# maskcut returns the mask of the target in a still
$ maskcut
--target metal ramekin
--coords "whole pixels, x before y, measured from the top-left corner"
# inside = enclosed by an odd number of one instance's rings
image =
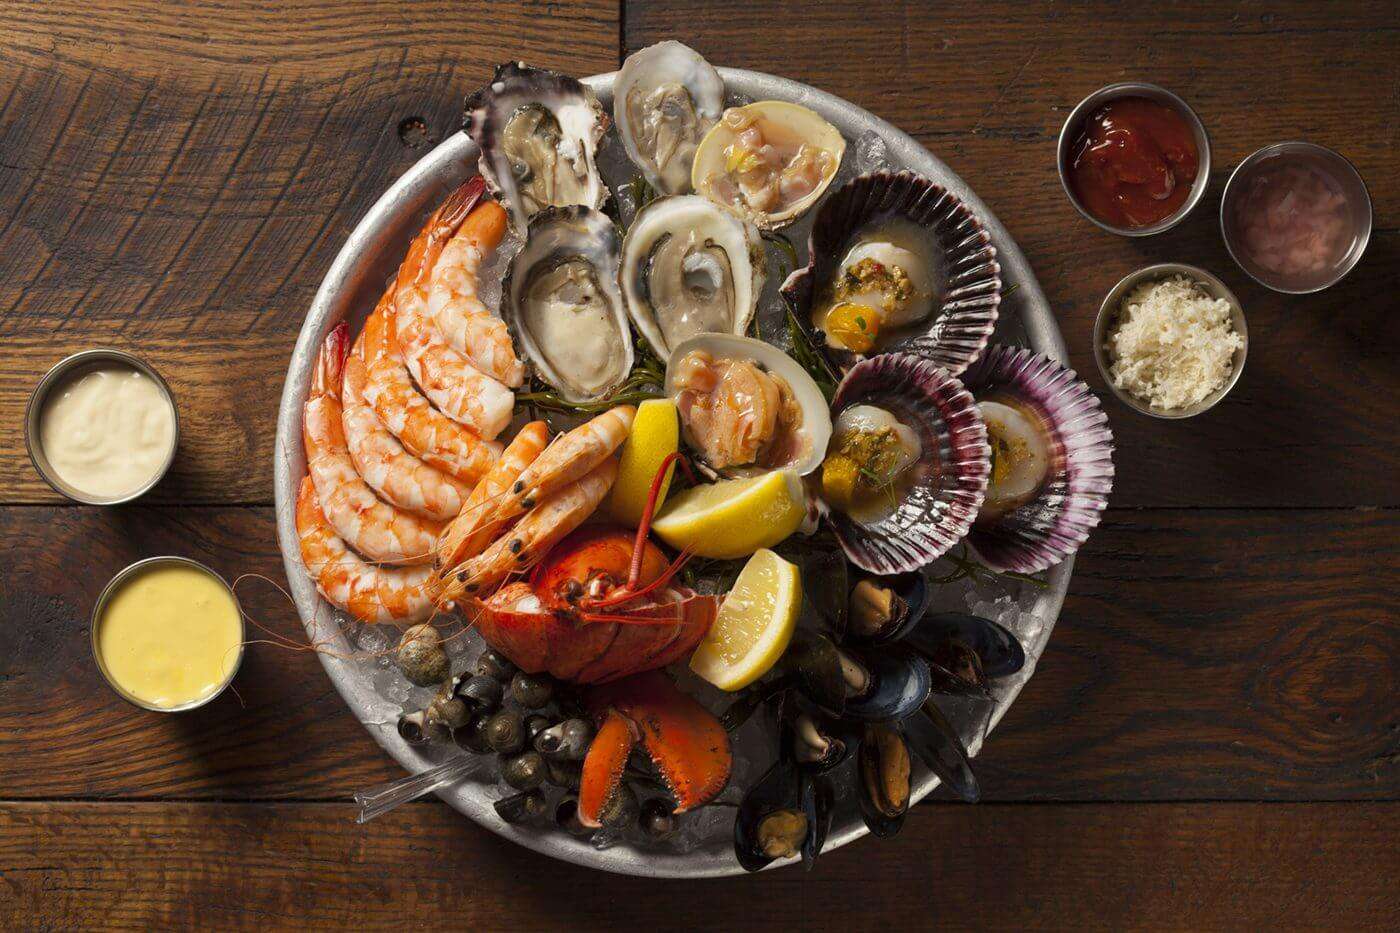
[[[1373,226],[1373,208],[1369,192],[1361,176],[1352,163],[1340,154],[1323,146],[1301,141],[1284,141],[1261,148],[1242,161],[1230,175],[1222,195],[1219,218],[1222,238],[1231,256],[1242,271],[1267,288],[1284,294],[1308,294],[1329,288],[1346,276],[1359,261],[1368,246]],[[1338,265],[1334,275],[1316,285],[1304,288],[1294,288],[1269,279],[1269,273],[1248,262],[1236,248],[1232,235],[1232,225],[1228,220],[1233,196],[1237,196],[1240,188],[1237,182],[1248,176],[1266,160],[1287,155],[1307,155],[1334,169],[1334,177],[1342,185],[1357,228],[1356,239],[1351,249]]]
[[[1140,269],[1124,277],[1108,292],[1097,315],[1093,331],[1094,359],[1108,388],[1119,401],[1136,411],[1157,418],[1174,420],[1187,418],[1203,413],[1216,405],[1231,391],[1243,372],[1249,339],[1242,307],[1234,293],[1216,276],[1198,267],[1177,263],[1159,263]],[[1234,354],[1231,373],[1224,385],[1194,405],[1168,411],[1153,408],[1145,402],[1116,387],[1112,381],[1106,342],[1108,333],[1118,314],[1123,298],[1131,291],[1144,282],[1166,278],[1182,274],[1198,283],[1212,296],[1226,300],[1231,306],[1232,327],[1243,339],[1242,345]]]
[[[129,565],[115,575],[103,589],[96,602],[90,622],[90,643],[94,659],[105,680],[115,693],[131,704],[150,711],[171,713],[187,711],[206,705],[222,694],[238,673],[244,654],[244,643],[247,637],[246,623],[241,607],[232,586],[221,576],[206,565],[188,558],[170,555],[146,558]],[[120,586],[140,573],[163,564],[178,564],[196,568],[219,582],[232,599],[239,618],[240,639],[235,660],[227,677],[215,692],[204,698],[178,707],[167,707],[152,705],[131,695],[118,684],[108,670],[99,647],[98,634],[102,614]]]
[[[1193,109],[1181,98],[1159,86],[1142,82],[1123,82],[1104,87],[1087,96],[1071,111],[1062,128],[1057,146],[1057,169],[1066,195],[1079,213],[1100,228],[1118,235],[1130,237],[1145,237],[1168,230],[1180,223],[1201,201],[1209,185],[1211,165],[1211,153],[1209,139],[1203,123]],[[1069,176],[1073,145],[1084,120],[1098,107],[1111,100],[1122,97],[1143,97],[1167,105],[1181,114],[1192,128],[1198,151],[1198,171],[1189,196],[1176,213],[1151,225],[1132,228],[1111,225],[1094,216],[1082,205],[1073,190]]]
[[[152,488],[164,478],[175,458],[180,439],[179,410],[169,386],[154,368],[133,354],[113,349],[92,349],[73,354],[54,365],[38,383],[29,398],[25,419],[25,440],[29,456],[36,470],[49,486],[59,493],[77,502],[92,505],[118,505],[135,500]],[[116,497],[96,497],[82,491],[63,480],[52,467],[42,446],[39,426],[45,400],[52,389],[86,369],[113,362],[133,367],[153,380],[171,407],[173,416],[173,432],[170,453],[158,472],[145,484],[132,492]]]

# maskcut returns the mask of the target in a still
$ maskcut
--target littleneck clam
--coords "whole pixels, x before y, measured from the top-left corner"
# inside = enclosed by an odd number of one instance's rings
[[[572,77],[518,63],[499,65],[491,82],[468,98],[465,107],[465,129],[481,150],[480,171],[492,192],[509,207],[514,228],[523,234],[530,218],[545,207],[579,205],[600,209],[610,195],[596,164],[596,149],[611,122],[593,91]]]
[[[829,186],[840,165],[847,144],[837,129],[811,109],[790,102],[767,100],[728,109],[701,142],[694,159],[691,178],[695,192],[748,219],[762,229],[775,229],[793,222],[815,204]]]
[[[513,259],[503,287],[502,314],[537,373],[567,401],[583,404],[603,398],[625,380],[633,364],[634,352],[623,299],[617,284],[620,245],[615,225],[602,213],[585,207],[545,208],[529,222],[526,244]]]
[[[668,361],[675,346],[698,333],[744,334],[752,321],[764,280],[765,258],[757,228],[698,196],[684,195],[659,198],[641,209],[623,240],[621,283],[630,318],[661,360]]]
[[[1113,483],[1112,436],[1098,400],[1074,372],[1031,350],[993,345],[964,373],[967,386],[977,399],[987,428],[991,454],[987,501],[968,538],[986,565],[1001,571],[1033,572],[1046,569],[1074,553],[1098,523]]]
[[[684,440],[714,470],[743,472],[752,469],[792,469],[804,475],[820,466],[831,435],[831,422],[825,398],[808,373],[781,349],[759,340],[730,334],[698,334],[673,348],[665,379],[665,392],[677,402]]]
[[[628,155],[652,186],[664,194],[685,194],[691,190],[692,164],[700,141],[720,117],[724,102],[724,82],[715,69],[696,52],[680,42],[670,39],[640,50],[628,56],[619,72],[614,89],[614,110],[619,134]]]

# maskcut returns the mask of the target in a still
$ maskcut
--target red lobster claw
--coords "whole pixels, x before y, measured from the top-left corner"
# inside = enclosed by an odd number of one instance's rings
[[[674,797],[678,814],[697,807],[713,799],[727,784],[733,763],[728,735],[717,719],[695,700],[679,691],[664,673],[649,671],[590,690],[587,700],[600,725],[583,764],[577,816],[585,826],[600,827],[600,813],[620,783],[627,758],[638,737]]]

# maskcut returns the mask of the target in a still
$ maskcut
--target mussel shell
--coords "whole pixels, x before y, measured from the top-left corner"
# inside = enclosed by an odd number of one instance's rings
[[[912,756],[902,733],[896,725],[874,724],[867,726],[858,751],[854,779],[857,783],[856,794],[863,821],[872,834],[880,838],[887,838],[896,834],[902,826],[912,799],[913,782],[911,770],[906,770],[902,777],[902,801],[890,799],[883,791],[883,784],[900,780],[899,776],[887,773],[897,764],[887,756],[880,742],[881,735],[898,743],[902,750],[906,765],[911,763]],[[881,782],[881,788],[872,787],[873,782]]]
[[[930,179],[906,171],[868,173],[848,181],[818,209],[809,242],[810,265],[793,273],[781,289],[799,323],[837,366],[845,369],[861,358],[845,349],[828,347],[825,339],[816,337],[811,318],[815,302],[824,300],[842,261],[860,233],[892,218],[902,218],[929,232],[931,247],[941,253],[942,287],[930,316],[905,328],[876,347],[873,353],[904,352],[927,358],[954,376],[963,371],[986,346],[997,321],[1002,285],[996,248],[983,224],[961,200]]]
[[[862,722],[899,721],[915,713],[931,694],[932,684],[929,668],[924,659],[902,648],[893,646],[853,656],[866,667],[874,680],[873,689],[864,696],[848,698],[843,717]]]
[[[980,786],[970,764],[970,759],[961,737],[934,703],[929,701],[919,713],[904,720],[902,724],[909,749],[936,775],[960,797],[967,802],[976,802],[980,797]]]
[[[801,847],[801,856],[805,869],[810,871],[823,848],[832,824],[834,813],[834,792],[828,779],[824,774],[803,772],[801,797],[802,809],[808,820],[808,834]]]
[[[967,534],[983,500],[989,473],[990,452],[982,417],[971,394],[954,378],[925,359],[902,353],[888,353],[858,363],[844,376],[832,402],[833,421],[848,406],[867,403],[887,410],[916,433],[923,451],[919,462],[909,468],[919,471],[893,513],[873,523],[861,523],[833,507],[825,510],[846,555],[857,566],[872,574],[893,575],[915,570],[937,559]]]
[[[1035,410],[1052,433],[1050,476],[1034,499],[991,522],[974,525],[968,540],[985,564],[994,570],[1028,573],[1044,570],[1076,552],[1099,522],[1113,484],[1113,438],[1100,402],[1075,372],[1044,356],[1026,349],[999,345],[991,347],[964,375],[964,384],[978,399],[1007,396]]]
[[[832,640],[826,635],[799,629],[794,635],[789,647],[782,659],[782,663],[802,694],[838,718],[845,712],[847,691],[842,669],[841,654]]]
[[[797,703],[785,702],[779,738],[785,754],[790,754],[800,769],[816,773],[824,773],[834,770],[847,761],[859,743],[860,733],[849,724],[841,720],[831,718],[817,711],[800,709]],[[828,754],[817,760],[804,760],[798,753],[798,748],[805,743],[801,736],[803,724],[798,720],[803,717],[808,718],[820,737],[828,742]]]
[[[758,839],[759,826],[765,817],[776,811],[787,809],[805,813],[804,781],[801,773],[792,762],[780,758],[743,797],[737,810],[734,826],[734,852],[741,866],[748,871],[758,871],[775,860],[763,852]],[[809,818],[807,836],[811,836],[812,822]]]
[[[527,66],[520,62],[508,62],[497,67],[491,81],[467,98],[464,107],[463,129],[477,145],[481,153],[479,171],[493,194],[509,208],[512,226],[523,234],[530,218],[525,211],[504,148],[503,134],[512,116],[522,107],[532,104],[544,105],[558,120],[560,103],[567,102],[575,106],[572,112],[583,117],[588,126],[573,128],[581,130],[577,138],[590,182],[584,207],[601,208],[611,194],[596,165],[596,149],[611,122],[593,90],[572,77],[551,71]]]
[[[976,652],[984,675],[988,678],[997,678],[1011,675],[1023,669],[1026,658],[1023,646],[1014,634],[995,621],[970,614],[955,612],[929,613],[903,637],[903,643],[928,657],[937,658],[944,644],[951,640],[960,640]]]
[[[873,636],[861,640],[873,645],[881,645],[899,641],[917,626],[927,611],[931,598],[931,590],[923,574],[919,570],[906,573],[887,576],[872,575],[865,578],[877,585],[888,589],[904,603],[906,616],[896,624]]]

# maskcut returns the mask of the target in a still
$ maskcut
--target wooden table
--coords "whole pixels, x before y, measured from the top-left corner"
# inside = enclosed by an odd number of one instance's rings
[[[55,0],[0,5],[0,469],[0,927],[435,923],[484,929],[588,928],[637,923],[742,929],[801,927],[1390,927],[1400,924],[1400,625],[1400,446],[1397,442],[1400,232],[1400,14],[1393,3],[894,3],[510,2],[86,3]],[[154,553],[187,553],[226,573],[282,578],[271,505],[273,420],[285,366],[305,309],[341,242],[377,196],[434,142],[457,128],[461,97],[508,57],[582,74],[612,70],[628,50],[679,37],[716,62],[788,75],[857,102],[916,136],[973,185],[1021,243],[1055,308],[1076,368],[1101,390],[1088,339],[1100,297],[1124,273],[1155,260],[1185,260],[1219,273],[1244,301],[1253,338],[1247,371],[1229,401],[1188,423],[1152,422],[1106,400],[1119,445],[1114,503],[1083,554],[1040,671],[979,759],[985,802],[923,806],[894,842],[865,841],[824,858],[816,870],[693,884],[620,879],[549,861],[507,844],[434,801],[412,805],[365,829],[351,823],[350,792],[401,773],[346,710],[313,657],[260,645],[250,650],[234,692],[199,712],[172,718],[133,710],[102,685],[88,651],[87,619],[99,587],[123,564]],[[184,438],[173,474],[140,505],[106,511],[61,502],[30,468],[21,438],[23,404],[40,374],[67,352],[104,344],[135,350],[163,370],[179,399]],[[1178,230],[1142,242],[1111,237],[1088,225],[1068,204],[1054,175],[1054,141],[1067,110],[1095,87],[1123,78],[1149,78],[1184,95],[1210,128],[1217,166],[1206,203]],[[1372,189],[1377,225],[1367,256],[1345,283],[1319,295],[1285,299],[1250,282],[1225,255],[1215,219],[1225,174],[1257,146],[1294,137],[1333,145],[1354,161]],[[249,613],[274,631],[297,634],[296,614],[273,586],[250,578],[238,586]]]

